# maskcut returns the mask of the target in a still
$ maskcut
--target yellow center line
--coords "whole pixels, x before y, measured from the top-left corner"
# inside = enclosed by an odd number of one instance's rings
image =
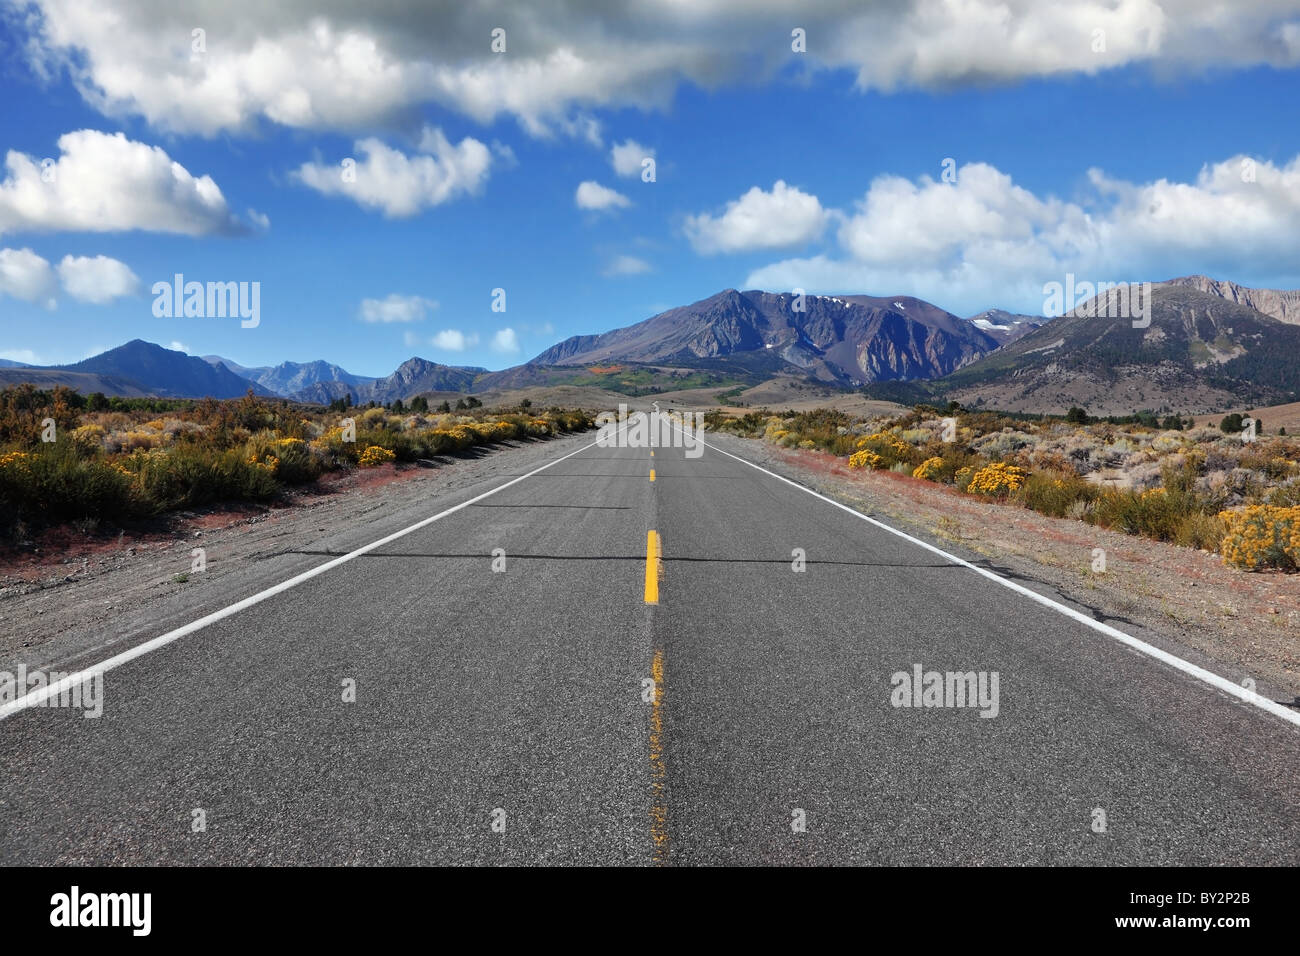
[[[661,564],[662,546],[657,531],[649,530],[647,537],[647,545],[644,584],[644,598],[646,604],[658,604],[659,577],[661,572]]]
[[[655,480],[655,469],[650,469],[649,480],[654,483]]]
[[[663,649],[656,649],[652,661],[652,677],[654,684],[654,697],[651,704],[649,748],[652,799],[649,813],[653,846],[653,859],[656,865],[667,864],[669,848],[667,818],[666,779],[666,764],[664,759],[662,706],[664,690]]]

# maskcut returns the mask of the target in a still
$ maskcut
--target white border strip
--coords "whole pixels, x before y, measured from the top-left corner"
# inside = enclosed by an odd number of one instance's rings
[[[583,446],[568,454],[470,499],[387,536],[327,562],[181,627],[140,644],[90,667],[67,676],[56,683],[31,691],[23,697],[0,706],[0,720],[31,707],[38,706],[46,700],[153,651],[268,599],[360,556],[409,534],[514,485],[596,445],[598,441]]]
[[[1280,718],[1300,728],[1300,713],[1276,702],[1267,697],[1238,685],[1217,674],[1200,667],[1047,597],[993,572],[978,566],[830,498],[814,490],[704,441],[697,436],[695,440],[716,451],[811,495],[871,524],[944,558],[1062,614],[1139,652],[1154,658],[1213,687]]]

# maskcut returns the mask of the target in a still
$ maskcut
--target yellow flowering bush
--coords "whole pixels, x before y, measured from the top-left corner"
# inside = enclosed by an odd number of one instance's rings
[[[285,484],[302,484],[313,480],[320,475],[323,463],[312,454],[315,443],[310,446],[302,439],[295,437],[277,437],[274,431],[263,430],[248,438],[245,447],[246,462],[267,469]]]
[[[396,456],[393,451],[374,445],[370,445],[362,453],[357,463],[362,467],[374,467],[395,460]]]
[[[911,450],[911,446],[891,434],[878,432],[860,438],[856,444],[856,448],[871,450],[883,455],[892,455],[896,457],[906,456]]]
[[[999,462],[995,462],[981,468],[972,474],[966,490],[973,493],[991,496],[1001,496],[1016,491],[1024,482],[1027,476],[1025,471],[1017,466]]]
[[[867,450],[863,450],[857,452],[850,456],[848,463],[851,468],[860,469],[878,469],[884,467],[886,464],[885,460],[879,455]]]
[[[1300,506],[1276,507],[1265,505],[1253,505],[1241,509],[1223,512],[1219,515],[1226,525],[1226,533],[1221,546],[1224,562],[1237,567],[1252,570],[1271,567],[1292,570],[1300,568]]]
[[[73,441],[83,453],[90,454],[102,447],[106,434],[106,430],[98,424],[86,424],[78,427],[72,431],[70,436]]]
[[[933,481],[938,480],[943,465],[943,461],[942,457],[929,457],[912,471],[913,477]]]

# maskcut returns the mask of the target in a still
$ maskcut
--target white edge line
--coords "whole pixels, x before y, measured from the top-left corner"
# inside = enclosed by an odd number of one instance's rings
[[[1245,702],[1256,706],[1300,728],[1300,714],[1263,695],[1240,686],[1216,674],[1042,595],[1017,583],[956,556],[805,486],[706,442],[698,436],[694,439],[708,447],[809,494],[865,521],[1010,589],[1116,640],[1144,654],[1148,655]]]
[[[541,472],[598,444],[598,440],[472,498],[371,543],[315,567],[190,623],[142,643],[96,664],[67,676],[52,685],[44,686],[0,707],[0,720],[34,706],[153,651],[292,588],[323,573],[463,509]]]

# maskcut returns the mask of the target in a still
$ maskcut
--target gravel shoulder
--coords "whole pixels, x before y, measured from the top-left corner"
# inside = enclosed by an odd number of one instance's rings
[[[1050,518],[1021,507],[983,501],[950,488],[897,473],[849,470],[844,460],[821,452],[780,448],[763,441],[710,433],[707,441],[980,565],[1234,681],[1254,680],[1257,691],[1289,704],[1300,700],[1300,582],[1295,575],[1273,572],[1246,572],[1225,566],[1218,555],[1097,528],[1077,520]],[[1096,548],[1105,550],[1106,573],[1092,571]]]

